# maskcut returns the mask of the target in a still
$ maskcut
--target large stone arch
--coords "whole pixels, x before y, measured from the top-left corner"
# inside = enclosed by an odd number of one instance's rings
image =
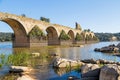
[[[71,39],[69,40],[74,41],[75,39],[74,32],[71,30],[69,30],[68,32],[68,36],[69,35]]]
[[[59,45],[60,43],[59,39],[57,38],[59,38],[57,30],[52,26],[48,27],[47,26],[46,32],[47,30],[48,41],[48,45]]]
[[[92,41],[93,40],[93,36],[92,33],[89,33],[89,41]]]
[[[29,40],[27,36],[27,33],[23,25],[18,21],[14,19],[10,18],[5,18],[1,20],[0,21],[1,21],[6,23],[12,28],[14,32],[13,39],[13,47],[29,47]]]
[[[92,38],[93,38],[93,36],[90,32],[89,36]]]

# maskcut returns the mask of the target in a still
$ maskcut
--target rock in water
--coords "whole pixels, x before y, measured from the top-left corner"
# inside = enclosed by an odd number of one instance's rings
[[[53,66],[56,67],[65,67],[69,66],[74,67],[74,66],[83,65],[84,63],[80,61],[67,59],[62,58],[58,58],[53,62]]]
[[[98,80],[99,78],[100,71],[100,67],[96,64],[86,64],[81,67],[82,76],[81,74],[82,80]]]
[[[30,67],[18,66],[12,66],[9,68],[11,68],[9,72],[15,73],[19,73],[24,72],[26,73],[31,71],[32,69]]]

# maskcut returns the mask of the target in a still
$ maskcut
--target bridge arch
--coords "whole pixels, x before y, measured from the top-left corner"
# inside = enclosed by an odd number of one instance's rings
[[[56,29],[52,26],[48,26],[50,27],[47,27],[46,32],[47,30],[48,43],[48,45],[59,45],[60,43],[58,33]]]
[[[74,38],[74,33],[71,29],[70,31],[69,29],[68,34],[69,35],[71,39],[69,40],[74,41],[75,36]]]
[[[29,40],[27,36],[27,33],[23,25],[17,20],[10,18],[5,18],[1,20],[0,21],[7,23],[11,28],[12,28],[14,33],[13,40],[13,47],[28,47],[29,46],[28,41],[29,43]]]
[[[89,36],[92,38],[93,36],[90,32]]]
[[[89,35],[89,40],[90,42],[93,38],[93,36],[91,32]]]

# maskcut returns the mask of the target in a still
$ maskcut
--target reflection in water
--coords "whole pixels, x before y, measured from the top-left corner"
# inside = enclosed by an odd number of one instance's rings
[[[53,77],[48,79],[49,80],[68,80],[69,77],[73,77],[74,79],[75,80],[81,80],[81,73],[79,73],[74,70],[73,71],[67,72],[67,73],[57,77]],[[73,80],[72,78],[71,80]]]
[[[113,44],[117,44],[120,42],[103,42],[99,43],[92,44],[84,45],[86,46],[79,48],[81,47],[73,47],[61,48],[59,47],[54,49],[57,51],[55,52],[61,56],[59,57],[71,59],[76,59],[74,60],[79,59],[81,60],[86,59],[92,59],[90,58],[97,59],[103,59],[115,61],[120,61],[120,58],[116,56],[112,56],[112,54],[98,52],[94,52],[94,48],[98,48],[108,45]]]
[[[80,66],[74,67],[70,67],[70,66],[66,68],[54,68],[55,73],[56,73],[60,76],[64,75],[65,73],[69,73],[74,70],[75,71],[79,73],[80,71]]]

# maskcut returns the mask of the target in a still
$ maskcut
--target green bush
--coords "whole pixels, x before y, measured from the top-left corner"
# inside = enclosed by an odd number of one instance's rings
[[[98,37],[94,36],[93,35],[93,40],[98,41],[99,41]]]
[[[45,36],[45,35],[40,28],[39,28],[36,24],[33,29],[28,33],[30,34],[28,34],[30,38],[39,38]]]
[[[27,62],[30,60],[31,56],[30,54],[24,53],[26,54],[21,53],[19,54],[12,54],[8,55],[7,63],[8,65],[21,66],[26,66],[30,63]]]
[[[75,40],[77,41],[81,41],[82,39],[82,35],[78,34],[76,34],[76,36]]]
[[[92,40],[92,36],[88,35],[87,34],[85,40],[89,41]]]
[[[60,35],[59,39],[62,40],[69,40],[70,38],[70,36],[68,34],[67,35],[63,29],[60,34]]]
[[[50,20],[49,18],[41,17],[40,16],[40,20],[43,21],[48,22],[49,24]]]

